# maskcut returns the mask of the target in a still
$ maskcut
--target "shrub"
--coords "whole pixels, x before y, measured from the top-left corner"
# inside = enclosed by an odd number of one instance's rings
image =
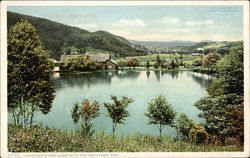
[[[204,127],[202,125],[198,124],[195,123],[191,129],[189,133],[189,137],[191,141],[192,142],[196,144],[206,144],[207,142],[208,136],[207,132],[206,132]]]

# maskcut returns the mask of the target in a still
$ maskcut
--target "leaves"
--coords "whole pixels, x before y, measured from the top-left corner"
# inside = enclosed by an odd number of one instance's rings
[[[39,109],[43,114],[47,114],[50,110],[52,106],[52,102],[55,96],[54,94],[55,92],[52,82],[51,83],[50,78],[53,72],[53,65],[44,49],[44,48],[36,32],[36,29],[30,23],[25,20],[22,20],[11,27],[8,33],[7,39],[8,63],[8,105],[9,109],[15,109],[20,108],[20,114],[25,115],[25,111],[21,111],[27,107],[20,107],[25,105],[32,106],[33,111],[35,109]],[[34,105],[40,108],[33,108],[33,104]],[[31,116],[31,125],[32,121],[33,114]]]
[[[88,99],[83,99],[82,103],[81,101],[81,106],[79,106],[79,103],[75,103],[71,111],[71,116],[75,124],[77,124],[78,123],[80,118],[81,118],[82,122],[81,126],[83,135],[86,136],[90,136],[93,134],[94,130],[92,128],[92,124],[89,122],[93,119],[99,116],[99,110],[100,104],[96,101],[95,101],[91,104]]]
[[[157,97],[151,100],[152,101],[148,103],[148,113],[145,113],[145,114],[149,119],[149,124],[152,124],[159,125],[160,133],[161,131],[161,127],[166,125],[169,126],[173,126],[174,124],[174,119],[176,115],[176,113],[173,108],[172,105],[167,102],[166,98],[160,95],[160,96]]]
[[[125,63],[126,61],[126,66],[130,67],[134,67],[134,69],[137,65],[138,67],[140,63],[139,60],[135,57],[127,57]]]
[[[111,100],[115,101],[113,102],[115,103],[104,103],[104,105],[106,108],[108,112],[108,116],[112,119],[113,125],[113,132],[115,131],[116,125],[117,124],[124,124],[125,118],[129,116],[129,112],[126,109],[130,103],[134,102],[135,101],[131,99],[126,97],[122,97],[122,99],[120,100],[115,96],[111,96]]]

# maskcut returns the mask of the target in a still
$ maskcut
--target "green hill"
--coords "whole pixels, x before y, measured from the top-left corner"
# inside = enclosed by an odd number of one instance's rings
[[[90,32],[86,30],[75,27],[65,25],[60,23],[45,19],[25,15],[11,12],[7,11],[7,23],[8,29],[17,22],[21,19],[24,19],[28,21],[33,25],[34,25],[40,38],[46,49],[53,58],[58,59],[60,58],[61,54],[65,53],[68,54],[72,51],[76,51],[82,53],[86,51],[103,51],[112,53],[116,56],[120,56],[143,55],[147,54],[149,51],[148,49],[142,46],[130,43],[129,41],[122,37],[114,35],[110,33],[104,31]]]

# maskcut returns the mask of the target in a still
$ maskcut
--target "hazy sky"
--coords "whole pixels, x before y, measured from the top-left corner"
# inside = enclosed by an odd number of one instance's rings
[[[15,7],[8,7],[9,12],[10,11],[47,19],[68,25],[75,26],[91,31],[104,30],[129,39],[145,41],[160,41],[183,40],[195,41],[208,40],[214,40],[218,41],[229,40],[243,40],[243,6],[49,6],[51,7],[45,6],[44,7],[38,6],[19,6]]]

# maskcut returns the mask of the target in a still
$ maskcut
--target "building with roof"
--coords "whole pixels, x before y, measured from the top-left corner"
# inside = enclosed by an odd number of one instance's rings
[[[85,54],[73,54],[69,55],[63,54],[60,59],[59,63],[63,64],[64,63],[68,60],[72,58],[76,58],[80,56],[89,56],[94,60],[101,64],[101,69],[104,70],[113,70],[117,69],[117,65],[115,61],[111,59],[111,55],[110,54],[98,53],[90,53],[86,52]]]

